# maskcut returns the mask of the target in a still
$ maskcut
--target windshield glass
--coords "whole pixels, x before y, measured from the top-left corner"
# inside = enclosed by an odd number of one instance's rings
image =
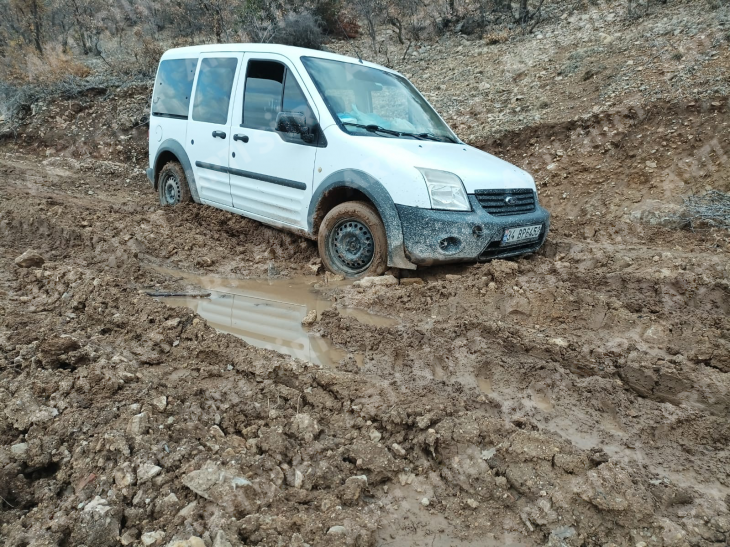
[[[399,75],[357,64],[304,56],[302,61],[318,88],[333,115],[339,119],[346,131],[353,134],[376,134],[381,136],[422,138],[458,142],[456,137],[409,81]]]

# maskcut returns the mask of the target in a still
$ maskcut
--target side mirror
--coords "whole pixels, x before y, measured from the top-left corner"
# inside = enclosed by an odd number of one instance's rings
[[[296,134],[300,136],[305,143],[312,143],[316,140],[316,136],[306,122],[306,117],[303,113],[299,112],[284,111],[277,114],[275,127],[277,132],[287,134]]]

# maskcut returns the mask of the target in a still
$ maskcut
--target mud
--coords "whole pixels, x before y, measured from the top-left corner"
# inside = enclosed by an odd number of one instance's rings
[[[400,273],[422,277],[423,283],[361,288],[324,275],[312,242],[200,205],[161,210],[138,167],[22,154],[8,148],[0,152],[0,534],[5,545],[166,545],[196,537],[206,545],[383,545],[720,546],[729,541],[730,288],[727,232],[718,229],[686,230],[631,212],[645,211],[658,199],[662,208],[680,207],[682,195],[712,187],[727,191],[727,166],[717,154],[705,166],[706,176],[660,187],[668,178],[624,166],[626,148],[573,148],[573,127],[551,127],[523,142],[520,136],[502,138],[503,152],[514,161],[535,154],[535,146],[563,150],[557,168],[535,162],[535,176],[551,173],[541,198],[553,214],[553,230],[542,252],[522,259]],[[270,332],[270,318],[283,309],[290,327],[275,340],[320,340],[339,353],[323,366],[316,350],[294,356],[258,346],[250,331]],[[248,309],[244,339],[221,332],[229,327],[202,308],[240,298]],[[165,303],[146,293],[201,291],[210,290],[210,300]],[[626,126],[627,140],[650,134],[663,122],[650,114]],[[727,114],[712,112],[696,132],[713,130],[720,144],[727,140]],[[44,262],[21,268],[13,261],[31,248]],[[697,141],[676,142],[675,154],[692,154]],[[318,316],[309,327],[300,323],[312,309]],[[634,151],[654,150],[650,137]],[[235,317],[238,301],[222,314]]]

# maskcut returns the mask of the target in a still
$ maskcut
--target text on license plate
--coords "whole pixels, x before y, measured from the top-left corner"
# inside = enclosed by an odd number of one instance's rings
[[[502,240],[502,245],[510,244],[522,241],[536,239],[539,237],[543,225],[533,225],[531,226],[527,226],[505,229]]]

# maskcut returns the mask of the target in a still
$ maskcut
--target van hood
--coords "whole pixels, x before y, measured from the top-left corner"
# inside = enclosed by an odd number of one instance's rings
[[[480,189],[503,189],[526,188],[535,190],[534,179],[529,173],[497,157],[473,147],[463,144],[411,140],[396,138],[385,138],[358,136],[358,146],[370,148],[375,156],[384,161],[391,161],[402,168],[408,165],[451,172],[457,175],[463,182],[468,194]]]

